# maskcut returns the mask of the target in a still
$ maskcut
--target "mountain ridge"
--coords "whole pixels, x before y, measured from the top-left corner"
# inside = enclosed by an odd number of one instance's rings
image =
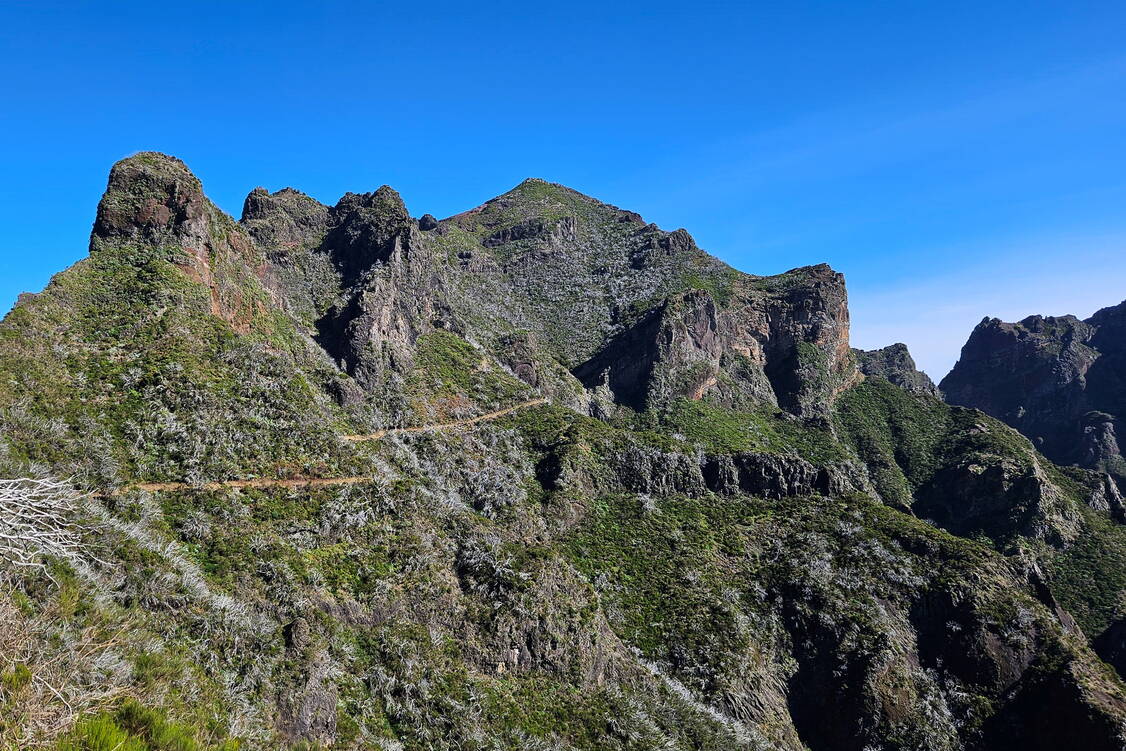
[[[1003,422],[894,383],[912,375],[897,347],[864,374],[849,343],[845,280],[825,264],[764,278],[740,273],[701,251],[686,230],[666,232],[617,207],[533,179],[469,212],[433,222],[413,218],[392,188],[345,196],[330,208],[292,189],[250,192],[239,223],[214,208],[182,161],[143,153],[114,166],[91,238],[91,254],[0,321],[0,470],[17,485],[36,473],[75,478],[74,529],[84,543],[80,556],[40,555],[53,576],[0,569],[16,598],[0,602],[0,625],[35,647],[16,659],[0,653],[0,674],[49,676],[64,701],[36,682],[0,681],[0,741],[22,747],[85,748],[101,732],[148,750],[177,733],[184,748],[253,748],[898,749],[1049,749],[1071,741],[1096,750],[1122,747],[1126,686],[1091,650],[1086,633],[1108,633],[1125,586],[1112,557],[1123,537],[1098,472],[1059,469]],[[406,427],[461,423],[461,430],[410,431]]]

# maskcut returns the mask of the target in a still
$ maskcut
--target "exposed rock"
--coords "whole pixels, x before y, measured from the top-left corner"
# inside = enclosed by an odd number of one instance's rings
[[[1092,484],[1087,500],[1088,505],[1095,510],[1105,513],[1119,521],[1126,523],[1126,504],[1118,484],[1113,477],[1105,473],[1099,473]]]
[[[604,384],[614,402],[639,410],[665,407],[675,398],[699,399],[717,385],[723,347],[719,338],[716,305],[708,293],[695,290],[672,297],[645,315],[636,325],[609,341],[599,354],[574,369],[575,376],[589,389],[595,389]]]
[[[850,464],[830,465],[818,467],[799,457],[773,454],[744,453],[725,456],[708,456],[703,465],[703,476],[708,489],[718,493],[733,495],[744,494],[767,498],[816,495],[837,496],[867,491],[866,484],[859,469]]]
[[[155,261],[170,261],[207,288],[210,312],[243,331],[257,310],[255,301],[247,299],[232,278],[241,274],[260,276],[264,274],[263,259],[245,233],[207,199],[198,180],[180,160],[160,153],[143,152],[116,163],[111,171],[106,191],[100,202],[91,238],[91,254],[112,254],[129,263],[142,265]]]
[[[297,246],[310,246],[319,243],[328,228],[330,209],[314,199],[292,188],[285,188],[272,194],[263,188],[257,188],[245,198],[242,216],[240,222],[259,245],[280,255],[274,260],[281,262]]]
[[[954,369],[942,380],[941,389],[951,403],[976,407],[1008,423],[1029,437],[1045,455],[1057,462],[1104,470],[1124,478],[1126,470],[1118,443],[1119,419],[1126,411],[1126,303],[1101,310],[1084,322],[1073,316],[1051,317],[1031,316],[1017,323],[1006,323],[994,318],[985,318],[970,336]]]
[[[805,417],[824,416],[834,394],[855,380],[855,368],[848,354],[848,316],[842,276],[824,266],[793,270],[777,280],[769,278],[742,298],[743,305],[724,308],[705,290],[694,290],[670,297],[608,343],[596,356],[576,367],[574,373],[590,389],[605,386],[614,401],[635,409],[662,408],[678,398],[707,399],[731,407],[774,403]]]
[[[48,471],[78,478],[105,499],[88,521],[104,562],[66,583],[79,603],[97,603],[105,633],[126,633],[177,670],[106,671],[103,657],[61,645],[35,621],[48,611],[61,628],[81,634],[87,609],[55,608],[59,589],[37,572],[4,570],[22,589],[20,603],[0,603],[0,622],[30,627],[26,657],[79,661],[59,689],[136,696],[209,742],[269,747],[393,745],[434,749],[557,747],[928,751],[1123,746],[1126,687],[1097,661],[1067,608],[1096,630],[1115,616],[1117,527],[1083,506],[1111,513],[1123,503],[1113,477],[1049,467],[1027,442],[995,419],[859,373],[849,346],[844,278],[825,265],[762,278],[739,273],[702,252],[686,231],[665,232],[632,214],[538,179],[427,230],[388,187],[325,207],[293,190],[252,192],[240,228],[208,202],[182,163],[144,154],[116,167],[86,258],[0,323],[0,461],[8,471]],[[1112,410],[1085,418],[1092,452],[1117,446]],[[880,362],[889,379],[912,373],[894,351]],[[1111,660],[1121,640],[1112,629],[1099,638]],[[174,696],[207,699],[185,715]]]
[[[482,240],[482,244],[488,248],[497,247],[512,242],[545,237],[549,234],[553,225],[549,222],[541,218],[535,218],[497,231]]]
[[[927,394],[941,398],[941,394],[931,379],[924,373],[918,370],[905,344],[897,343],[880,349],[866,351],[854,349],[860,371],[865,375],[885,378],[894,384],[911,392]]]
[[[417,337],[431,329],[434,321],[444,318],[439,271],[421,239],[421,234],[398,194],[385,185],[373,193],[346,194],[331,210],[292,190],[270,196],[257,191],[248,197],[243,219],[274,260],[277,277],[289,279],[284,286],[290,299],[305,298],[293,304],[297,309],[310,309],[315,316],[315,337],[328,354],[363,387],[377,390],[391,372],[405,373],[412,361],[412,346]],[[296,265],[288,262],[288,251],[294,244],[308,245],[313,257],[323,258],[324,264],[308,260]],[[341,404],[356,400],[346,389],[337,395]],[[325,273],[326,264],[337,271],[335,276]],[[327,308],[322,300],[333,301]]]
[[[292,190],[270,195],[258,189],[248,197],[243,221],[274,262],[269,270],[293,308],[317,316],[317,337],[331,357],[366,388],[375,390],[390,372],[403,373],[411,365],[410,345],[435,322],[497,345],[494,351],[504,361],[513,330],[538,341],[537,363],[525,355],[509,363],[520,378],[535,386],[554,368],[571,369],[589,391],[590,412],[607,417],[618,404],[634,409],[662,409],[678,398],[706,399],[731,407],[778,404],[805,417],[825,417],[831,397],[854,380],[857,373],[848,352],[848,312],[843,277],[822,264],[766,279],[740,274],[703,253],[684,229],[667,233],[615,208],[560,186],[531,179],[498,199],[432,227],[433,217],[413,223],[399,196],[386,186],[370,194],[348,194],[331,210]],[[311,248],[313,256],[290,259],[293,245]],[[332,279],[317,258],[327,259],[339,276]],[[569,392],[565,379],[553,376],[550,380]]]
[[[765,318],[768,323],[768,336],[762,344],[766,360],[764,368],[778,398],[779,406],[801,416],[814,417],[826,415],[835,395],[856,382],[858,375],[849,344],[849,312],[843,275],[824,264],[794,270],[771,280],[769,288],[773,294],[765,300]]]
[[[966,457],[940,468],[926,485],[920,488],[913,509],[920,517],[931,519],[944,528],[963,536],[985,535],[995,540],[1004,540],[1016,534],[1043,539],[1055,545],[1065,545],[1079,533],[1080,519],[1078,511],[1035,461],[1030,466],[994,456],[980,455]]]
[[[398,193],[388,186],[383,186],[373,193],[356,194],[348,192],[331,211],[331,229],[324,243],[324,248],[345,275],[345,284],[351,282],[378,263],[386,263],[395,252],[400,249],[403,237],[408,235],[413,224],[404,203]]]
[[[284,627],[284,636],[287,649],[299,653],[306,649],[311,644],[311,630],[308,621],[302,617],[297,617]]]
[[[99,205],[93,231],[93,245],[100,246],[102,241],[132,241],[136,243],[156,246],[177,245],[197,252],[212,243],[210,207],[198,180],[179,159],[155,152],[143,152],[115,164],[110,173],[107,189]]]
[[[311,660],[304,675],[304,684],[282,698],[279,724],[283,734],[291,740],[297,740],[320,744],[331,744],[336,740],[338,690],[332,679],[332,662],[326,653],[320,653]]]
[[[692,496],[698,496],[705,491],[706,486],[698,457],[677,453],[660,451],[646,446],[632,445],[610,457],[618,480],[624,488],[632,492],[662,496],[680,494]]]
[[[427,213],[420,218],[418,222],[419,229],[423,231],[430,231],[437,228],[439,224],[438,220],[431,214]]]

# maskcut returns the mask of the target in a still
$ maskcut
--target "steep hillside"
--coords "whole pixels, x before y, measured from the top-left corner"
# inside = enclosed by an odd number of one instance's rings
[[[0,748],[108,749],[856,749],[1121,749],[1126,741],[1126,686],[1091,650],[1085,634],[1109,629],[1125,585],[1115,548],[1087,542],[1123,538],[1112,491],[1095,472],[1059,470],[1002,422],[897,385],[910,356],[858,357],[850,349],[843,277],[823,265],[763,278],[740,273],[702,252],[683,229],[671,233],[564,187],[533,179],[476,209],[445,219],[413,219],[393,189],[347,195],[330,208],[293,189],[251,192],[239,223],[214,208],[183,163],[161,154],[139,154],[114,166],[85,259],[18,304],[0,324],[0,541],[17,552],[0,570]]]

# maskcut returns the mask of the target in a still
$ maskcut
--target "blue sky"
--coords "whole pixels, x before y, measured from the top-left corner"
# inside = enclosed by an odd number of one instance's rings
[[[448,215],[472,207],[532,175],[559,182],[632,210],[669,229],[685,226],[701,246],[744,271],[764,274],[824,261],[847,274],[855,345],[869,348],[903,340],[936,380],[948,370],[970,330],[985,314],[1011,319],[1037,312],[1086,314],[1126,299],[1126,4],[997,2],[675,3],[400,3],[57,3],[14,0],[0,5],[0,72],[5,83],[0,134],[0,309],[84,255],[96,204],[112,162],[138,150],[154,149],[180,156],[198,174],[213,201],[237,216],[251,188],[295,186],[329,203],[345,192],[394,185],[414,214]]]

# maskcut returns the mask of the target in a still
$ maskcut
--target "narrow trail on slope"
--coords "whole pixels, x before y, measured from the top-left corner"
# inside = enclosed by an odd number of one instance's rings
[[[189,489],[204,490],[217,490],[227,488],[257,488],[284,487],[288,488],[333,486],[359,484],[372,481],[372,477],[360,476],[329,478],[254,479],[205,482],[197,485],[181,482],[141,483],[125,486],[114,493],[119,494],[129,490],[162,491],[172,491]]]
[[[190,489],[205,490],[282,487],[287,488],[320,487],[350,485],[372,482],[372,478],[365,476],[350,476],[348,477],[326,478],[257,479],[243,480],[213,481],[195,485],[181,482],[141,483],[124,486],[114,491],[111,495],[120,495],[131,490],[140,490],[153,492],[186,490]],[[343,440],[353,442],[377,440],[389,435],[407,433],[417,433],[458,428],[496,419],[521,409],[547,403],[547,398],[537,398],[499,410],[455,421],[420,426],[385,429],[371,434],[342,436]]]
[[[472,425],[478,423],[495,419],[521,409],[546,403],[547,398],[537,398],[499,410],[465,419],[442,423],[420,426],[384,429],[371,434],[342,436],[343,440],[354,442],[377,440],[391,434],[415,433],[447,429]]]

